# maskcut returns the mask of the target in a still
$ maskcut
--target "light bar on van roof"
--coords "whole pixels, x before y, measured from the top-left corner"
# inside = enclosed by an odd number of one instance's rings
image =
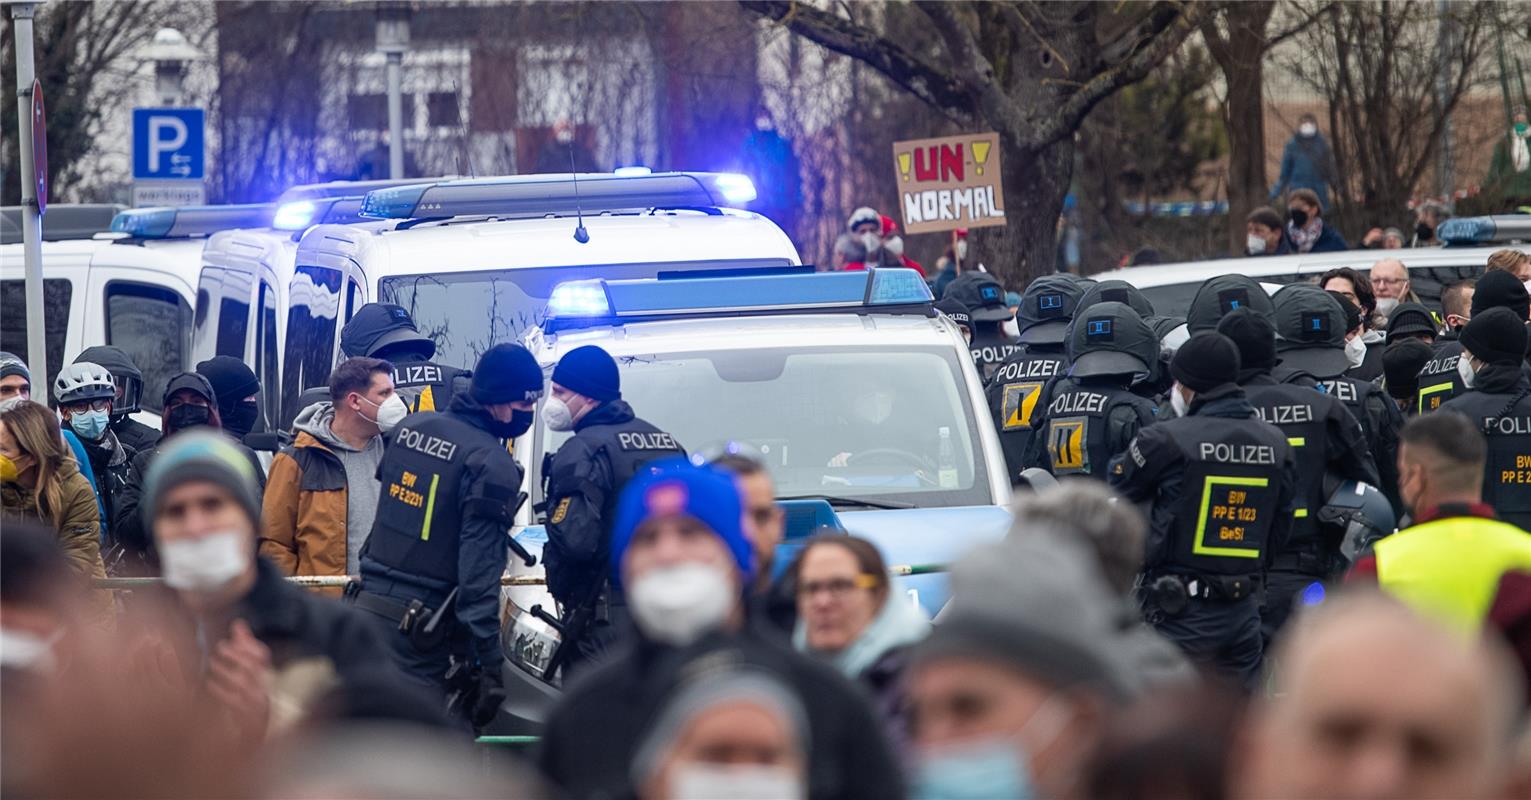
[[[1454,218],[1443,221],[1438,227],[1436,233],[1437,238],[1449,245],[1478,244],[1489,244],[1522,240],[1531,240],[1531,215],[1496,215],[1488,216]]]
[[[656,279],[609,280],[597,279],[561,283],[554,288],[548,303],[547,331],[611,324],[637,318],[653,318],[782,313],[798,311],[859,310],[930,304],[934,300],[926,282],[915,270],[903,268],[876,268],[864,271],[785,274],[770,271],[760,274],[690,277],[683,273]]]
[[[242,228],[264,228],[271,224],[273,207],[264,203],[240,205],[135,208],[120,212],[112,219],[111,230],[142,239],[178,238],[207,235],[218,231]]]
[[[756,199],[756,190],[748,176],[726,173],[673,172],[646,174],[580,174],[577,183],[570,174],[547,174],[464,180],[377,190],[367,193],[360,212],[363,216],[388,219],[437,218],[474,215],[533,216],[558,213],[573,214],[577,208],[586,213],[653,208],[711,208],[741,206]]]

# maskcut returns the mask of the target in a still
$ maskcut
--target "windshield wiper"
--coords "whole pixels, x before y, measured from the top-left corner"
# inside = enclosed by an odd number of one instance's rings
[[[885,500],[871,500],[845,497],[823,494],[810,494],[808,495],[788,496],[777,498],[782,501],[805,500],[822,500],[827,502],[832,506],[848,506],[888,510],[912,509],[917,507],[913,503]]]

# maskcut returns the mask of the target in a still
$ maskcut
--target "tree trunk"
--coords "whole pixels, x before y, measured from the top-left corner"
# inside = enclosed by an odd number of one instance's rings
[[[1013,147],[1005,147],[1003,154],[1003,174],[1006,227],[986,229],[999,234],[986,236],[980,255],[985,265],[1009,290],[1019,292],[1034,278],[1056,272],[1056,245],[1057,223],[1072,176],[1074,146],[1071,139],[1065,139],[1035,154]]]
[[[1230,254],[1242,254],[1246,246],[1245,218],[1258,207],[1268,203],[1263,122],[1263,70],[1261,59],[1256,56],[1224,70],[1228,83],[1228,97],[1226,105],[1227,124],[1226,128],[1229,142],[1229,170],[1227,190],[1229,205],[1227,242]]]

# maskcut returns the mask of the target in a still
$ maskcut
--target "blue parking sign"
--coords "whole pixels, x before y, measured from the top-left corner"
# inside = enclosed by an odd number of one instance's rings
[[[138,179],[179,179],[202,180],[205,174],[204,130],[205,112],[200,108],[140,108],[133,111],[133,178]]]

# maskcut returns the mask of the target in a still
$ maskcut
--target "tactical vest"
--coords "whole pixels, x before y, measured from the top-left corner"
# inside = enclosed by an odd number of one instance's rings
[[[1083,385],[1071,378],[1062,378],[1053,384],[1047,411],[1045,437],[1049,471],[1055,476],[1074,475],[1089,475],[1105,481],[1107,466],[1112,458],[1125,450],[1130,441],[1112,441],[1111,415],[1119,409],[1126,407],[1137,417],[1151,421],[1153,414],[1153,404],[1124,388],[1098,385]]]
[[[1012,483],[1026,466],[1025,459],[1034,434],[1034,423],[1040,420],[1047,405],[1043,400],[1044,390],[1049,381],[1067,370],[1067,362],[1062,352],[1015,353],[998,368],[987,388],[988,401],[1001,444],[1009,475]]]
[[[1005,336],[999,328],[986,332],[980,327],[974,334],[973,339],[969,345],[970,352],[983,380],[987,383],[991,381],[999,368],[1014,354],[1019,350],[1019,345]]]
[[[1463,351],[1460,341],[1448,341],[1437,348],[1430,359],[1420,371],[1416,410],[1421,414],[1437,410],[1444,402],[1462,394],[1466,389],[1457,370],[1457,363]]]
[[[1295,493],[1297,504],[1285,553],[1305,553],[1324,559],[1330,554],[1322,550],[1316,518],[1317,511],[1328,501],[1323,492],[1325,472],[1330,459],[1327,424],[1326,400],[1323,395],[1313,389],[1288,384],[1264,385],[1243,386],[1249,401],[1260,418],[1280,429],[1292,451],[1298,472]]]
[[[396,393],[403,399],[410,412],[447,410],[452,396],[454,378],[467,374],[462,370],[425,361],[396,364],[393,375]]]
[[[408,416],[398,427],[380,465],[381,494],[373,528],[363,549],[366,557],[399,571],[455,586],[458,575],[458,537],[462,522],[463,478],[471,453],[478,448],[501,448],[495,437],[449,414],[431,413]]]
[[[1257,574],[1262,571],[1262,557],[1276,519],[1288,446],[1280,432],[1266,427],[1254,419],[1233,419],[1195,416],[1178,420],[1174,440],[1181,450],[1185,463],[1166,565],[1171,572],[1178,568],[1196,574],[1242,576]]]
[[[1494,601],[1503,574],[1512,571],[1531,572],[1531,534],[1505,522],[1475,517],[1447,517],[1412,527],[1382,539],[1373,546],[1380,588],[1418,610],[1437,618],[1463,633],[1478,634]]]
[[[1380,422],[1367,406],[1367,400],[1374,393],[1381,394],[1381,390],[1373,384],[1341,376],[1341,377],[1317,381],[1316,389],[1341,401],[1360,424],[1374,456],[1385,450],[1378,439]],[[1386,403],[1394,403],[1384,395],[1381,399]]]
[[[685,456],[685,450],[677,443],[672,435],[639,418],[635,418],[628,423],[614,425],[592,425],[581,430],[577,435],[588,442],[595,458],[604,458],[610,468],[612,485],[601,488],[603,497],[602,518],[609,524],[614,521],[615,509],[622,488],[649,462],[669,456]]]
[[[1465,415],[1484,432],[1487,445],[1482,501],[1492,507],[1501,519],[1531,531],[1531,395],[1523,395],[1517,390],[1513,393],[1491,393],[1468,391],[1452,400],[1446,408]]]

